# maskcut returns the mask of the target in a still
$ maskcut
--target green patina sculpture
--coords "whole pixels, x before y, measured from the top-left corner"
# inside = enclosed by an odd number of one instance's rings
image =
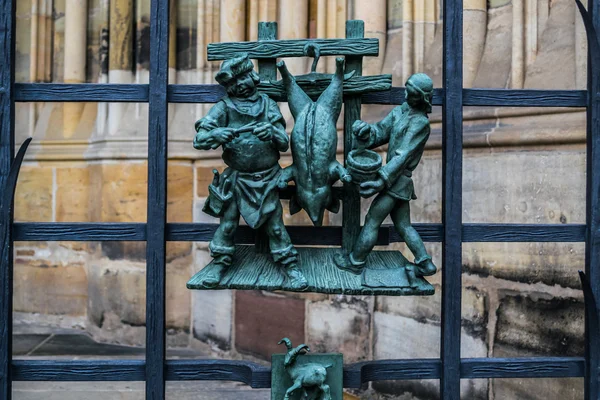
[[[360,184],[359,190],[362,197],[370,197],[378,193],[369,210],[363,228],[350,253],[346,254],[341,252],[336,255],[335,260],[339,268],[359,275],[365,267],[368,255],[376,244],[379,228],[386,217],[390,215],[396,229],[415,257],[414,264],[407,266],[408,281],[415,282],[417,277],[434,275],[436,270],[419,234],[411,225],[409,201],[416,198],[412,177],[412,173],[420,161],[430,133],[430,126],[428,115],[431,111],[431,104],[433,93],[433,83],[427,75],[420,73],[411,76],[406,83],[406,102],[392,110],[381,122],[371,124],[358,120],[353,124],[352,129],[356,138],[355,145],[356,149],[350,154],[349,161],[354,159],[355,165],[350,170],[355,181]],[[388,143],[386,166],[380,167],[378,155],[370,150]],[[364,167],[361,172],[361,160]]]
[[[274,355],[272,359],[273,368],[272,375],[272,400],[306,400],[310,399],[317,400],[342,400],[343,360],[341,354],[328,354],[306,355],[310,350],[306,344],[302,344],[294,348],[290,339],[284,337],[278,344],[285,344],[287,351],[282,360],[280,355]]]
[[[226,88],[227,94],[209,110],[209,114],[195,123],[196,134],[193,145],[196,149],[207,150],[222,147],[224,161],[228,167],[220,176],[216,171],[213,183],[209,186],[209,195],[204,208],[205,212],[220,219],[220,224],[209,247],[214,259],[210,274],[204,278],[203,285],[208,288],[217,286],[232,262],[235,250],[234,237],[241,215],[250,227],[256,229],[264,227],[268,236],[272,259],[281,266],[291,287],[301,290],[307,287],[307,281],[297,266],[297,252],[290,240],[282,219],[282,210],[277,187],[282,171],[279,163],[280,153],[288,149],[289,141],[285,128],[285,122],[276,103],[266,95],[258,93],[257,86],[260,81],[247,54],[240,54],[240,56],[224,61],[215,79]]]
[[[277,64],[287,93],[288,102],[294,121],[294,127],[291,134],[291,141],[293,164],[285,169],[280,182],[280,187],[285,188],[290,180],[295,182],[296,192],[290,201],[290,214],[294,214],[302,209],[306,211],[314,225],[318,226],[322,225],[325,208],[337,214],[340,207],[340,199],[333,196],[331,187],[338,179],[349,183],[352,177],[336,159],[337,142],[338,142],[336,124],[341,111],[343,99],[344,58],[336,58],[336,72],[332,77],[331,82],[315,102],[305,93],[287,69],[283,60]],[[318,55],[318,49],[308,46],[306,52]],[[312,67],[314,71],[318,57],[316,57]],[[321,75],[314,72],[308,75]]]
[[[395,109],[381,122],[371,125],[359,120],[362,94],[391,89],[391,75],[361,76],[360,55],[377,51],[372,39],[362,38],[362,21],[348,21],[348,39],[289,41],[277,41],[273,22],[259,25],[259,42],[224,43],[209,47],[209,56],[229,57],[223,63],[215,78],[226,90],[226,95],[214,105],[205,117],[196,122],[195,148],[202,150],[222,148],[224,161],[228,167],[221,175],[216,171],[204,208],[204,212],[221,219],[209,248],[214,260],[190,279],[186,286],[191,289],[244,289],[301,291],[305,290],[331,294],[368,295],[432,295],[435,289],[422,277],[434,274],[436,270],[417,231],[410,224],[410,200],[416,198],[411,175],[420,160],[430,131],[428,116],[430,112],[433,87],[431,80],[424,74],[413,75],[406,84],[407,103]],[[341,230],[344,250],[319,247],[294,247],[283,223],[280,190],[288,197],[291,215],[304,209],[315,226],[323,225],[325,211],[338,212],[343,199],[346,212]],[[389,230],[380,226],[388,214],[415,257],[412,264],[398,251],[372,251],[375,244],[385,242]],[[295,76],[291,74],[283,61],[276,63],[276,57],[314,57],[310,74]],[[250,228],[261,231],[254,237],[256,246],[235,246],[234,238],[241,216]],[[344,166],[336,160],[338,137],[336,124],[345,100],[344,146],[353,148],[346,157]],[[337,59],[334,74],[317,73],[316,66],[321,55],[335,56],[341,53],[349,57]],[[332,241],[326,235],[336,229],[296,228],[292,233],[318,236],[309,240],[318,244]],[[275,101],[287,101],[295,123],[289,139],[285,130],[285,122]],[[368,213],[364,227],[360,229],[358,216],[360,205],[359,191],[364,198],[377,195]],[[280,153],[287,151],[290,146],[293,164],[283,170],[279,165]],[[387,162],[384,166],[380,155],[371,149],[389,143]],[[245,47],[258,61],[260,74],[256,73],[247,54],[238,51]],[[282,79],[276,80],[278,68]],[[343,186],[333,187],[340,180]]]

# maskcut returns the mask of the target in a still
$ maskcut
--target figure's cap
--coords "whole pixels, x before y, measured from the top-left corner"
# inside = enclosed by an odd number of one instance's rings
[[[411,86],[417,88],[419,92],[424,92],[427,94],[432,94],[433,90],[433,82],[431,78],[427,75],[423,73],[417,73],[410,76],[406,82],[406,86]]]
[[[232,58],[225,60],[221,65],[220,71],[216,74],[215,78],[220,85],[226,86],[234,79],[240,75],[249,71],[253,70],[254,66],[247,53],[239,53]]]
[[[431,112],[432,104],[431,105],[433,94],[433,82],[429,76],[423,73],[417,73],[410,76],[406,82],[406,88],[420,94],[422,99],[426,106],[425,112]]]

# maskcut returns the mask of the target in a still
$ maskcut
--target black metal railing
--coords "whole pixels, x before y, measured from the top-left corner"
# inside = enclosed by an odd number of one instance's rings
[[[441,355],[439,359],[382,360],[345,365],[344,387],[356,388],[369,381],[411,379],[440,379],[440,398],[447,400],[460,400],[460,379],[508,378],[585,377],[586,400],[600,400],[600,341],[596,310],[589,299],[600,299],[600,61],[599,46],[590,44],[588,90],[526,90],[466,89],[462,87],[463,9],[462,0],[444,0],[443,88],[435,91],[434,104],[443,106],[443,211],[442,224],[420,224],[416,227],[427,241],[443,242]],[[165,360],[165,301],[166,241],[209,241],[215,230],[215,224],[166,224],[167,112],[169,103],[214,103],[224,94],[219,85],[168,85],[169,0],[151,0],[151,58],[149,84],[14,84],[16,0],[3,0],[0,5],[0,166],[0,185],[6,192],[15,189],[5,186],[14,156],[14,122],[15,102],[149,102],[148,173],[148,223],[13,223],[11,195],[0,206],[0,227],[3,240],[0,264],[0,399],[11,399],[11,381],[146,381],[146,399],[163,400],[165,395],[165,380],[226,380],[243,382],[254,388],[270,387],[270,369],[251,362],[220,360]],[[14,241],[147,241],[146,360],[87,361],[11,360],[13,245]],[[587,216],[585,225],[462,224],[462,120],[464,106],[556,107],[587,107]],[[585,357],[489,358],[468,359],[460,358],[462,242],[586,242],[587,308]],[[315,228],[293,227],[289,231],[296,244],[342,244],[342,232],[340,227]],[[403,88],[394,87],[390,92],[362,95],[362,104],[399,104],[403,102]],[[590,42],[598,39],[592,27],[600,27],[600,0],[588,0],[588,12],[582,11]],[[400,240],[392,228],[386,227],[380,233],[381,245]],[[254,242],[253,233],[242,228],[237,239],[244,244]]]

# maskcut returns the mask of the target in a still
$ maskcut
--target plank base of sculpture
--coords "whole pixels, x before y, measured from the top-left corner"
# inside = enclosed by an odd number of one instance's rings
[[[357,275],[339,269],[334,262],[334,257],[341,250],[328,248],[298,248],[298,266],[308,282],[308,288],[303,291],[331,294],[404,296],[409,295],[434,295],[434,287],[422,277],[414,277],[410,280],[410,272],[413,267],[399,251],[374,251],[369,254],[366,265],[361,274]],[[301,291],[290,285],[280,267],[273,263],[269,254],[256,253],[254,246],[237,246],[231,267],[227,270],[220,283],[210,289],[268,290]],[[188,289],[206,290],[204,283],[206,277],[211,276],[211,268],[219,268],[213,262],[192,277],[187,284]]]
[[[271,400],[343,400],[343,355],[339,353],[325,354],[307,354],[310,350],[308,346],[304,344],[294,347],[288,338],[284,338],[278,344],[286,344],[287,354],[273,354],[272,359]]]

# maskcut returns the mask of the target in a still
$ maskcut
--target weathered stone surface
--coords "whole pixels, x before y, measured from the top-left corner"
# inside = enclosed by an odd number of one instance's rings
[[[326,353],[340,352],[344,354],[344,363],[361,361],[367,359],[370,353],[370,333],[372,297],[344,296],[332,296],[331,301],[309,302],[307,306],[307,341],[313,352]]]
[[[90,169],[90,185],[100,191],[91,196],[91,210],[96,213],[94,221],[111,222],[145,222],[147,215],[147,162],[124,162],[114,164],[110,163],[95,165]]]
[[[230,290],[209,291],[201,290],[192,291],[192,305],[193,333],[194,337],[204,342],[214,344],[219,348],[223,350],[227,350],[231,349],[232,332],[233,304],[234,292]],[[207,250],[195,250],[195,268],[194,273],[205,267],[212,259]]]
[[[90,188],[89,171],[87,165],[83,164],[78,164],[71,167],[56,167],[56,222],[85,222],[89,221],[89,200]]]
[[[88,279],[86,275],[86,268],[83,262],[65,262],[24,258],[17,256],[15,261],[14,276],[14,311],[48,314],[53,314],[77,316],[85,315],[88,301]]]
[[[577,151],[540,151],[491,153],[482,151],[470,152],[464,159],[463,179],[466,184],[463,191],[463,222],[527,223],[585,223],[585,207],[580,206],[585,203],[585,155]],[[495,135],[494,131],[490,131],[491,136]],[[537,129],[531,125],[531,130]]]
[[[438,358],[440,345],[440,326],[436,324],[423,323],[410,318],[379,312],[375,312],[374,323],[374,359]],[[487,357],[487,346],[484,340],[470,336],[463,327],[461,345],[461,357]]]
[[[426,297],[414,296],[408,296],[403,298],[386,296],[376,297],[375,310],[381,313],[411,318],[421,323],[439,324],[441,321],[441,295],[442,291],[441,286],[436,285],[436,291],[435,295]],[[488,316],[487,293],[474,287],[463,287],[462,294],[462,325],[465,332],[484,341],[484,343],[486,339]]]
[[[580,17],[576,12],[576,6],[574,2],[567,0],[554,0],[552,4],[547,24],[541,39],[537,56],[535,60],[528,68],[524,88],[529,89],[575,89],[576,81],[575,48],[575,17]]]
[[[105,328],[107,314],[112,314],[118,318],[121,324],[133,326],[141,326],[145,324],[145,307],[146,298],[145,287],[146,283],[145,270],[145,264],[126,261],[113,261],[99,260],[91,263],[88,270],[89,292],[88,316],[95,325],[101,328]],[[109,321],[114,323],[114,317]],[[115,328],[110,326],[109,330]]]
[[[507,87],[511,70],[512,48],[512,5],[507,5],[495,4],[487,13],[487,30],[484,48],[482,56],[476,76],[473,82],[473,87],[487,88],[503,88]],[[496,0],[497,3],[506,0]],[[510,0],[506,1],[510,4]]]
[[[53,220],[53,210],[52,205],[54,172],[52,167],[46,167],[23,165],[21,168],[15,194],[15,221],[49,222]]]
[[[305,301],[298,299],[285,297],[258,291],[236,291],[235,296],[235,346],[238,351],[252,354],[264,359],[270,359],[271,354],[284,352],[285,348],[276,344],[284,337],[290,338],[293,343],[305,343]]]
[[[167,196],[167,222],[192,222],[192,217],[193,187],[194,181],[193,170],[191,162],[181,162],[169,162],[168,167]]]
[[[168,263],[166,269],[166,325],[167,329],[183,330],[189,332],[191,316],[191,292],[186,289],[186,283],[189,278],[190,268],[193,262],[191,254],[186,257],[182,257]],[[192,244],[190,241],[189,245],[191,249]]]
[[[584,356],[584,305],[581,300],[570,298],[563,299],[535,293],[528,296],[524,295],[507,294],[501,298],[497,314],[498,319],[495,338],[496,343],[510,346],[542,356]],[[496,351],[494,347],[494,356]]]
[[[429,323],[423,323],[413,319],[391,314],[387,314],[376,311],[374,318],[374,332],[373,336],[374,348],[373,359],[440,358],[440,337],[441,331],[440,326]],[[408,392],[418,398],[429,399],[436,399],[439,392],[438,381],[430,380],[422,381],[395,381],[374,383],[373,387],[382,392],[400,396]],[[463,328],[461,338],[461,357],[487,357],[487,345],[484,340],[473,337]],[[487,381],[481,380],[462,380],[461,385],[463,392],[469,394],[464,398],[473,399],[482,399],[487,398]]]
[[[464,243],[463,248],[463,270],[468,273],[486,276],[490,275],[495,277],[529,284],[540,282],[550,285],[557,285],[580,289],[578,270],[584,269],[585,247],[583,243]]]

